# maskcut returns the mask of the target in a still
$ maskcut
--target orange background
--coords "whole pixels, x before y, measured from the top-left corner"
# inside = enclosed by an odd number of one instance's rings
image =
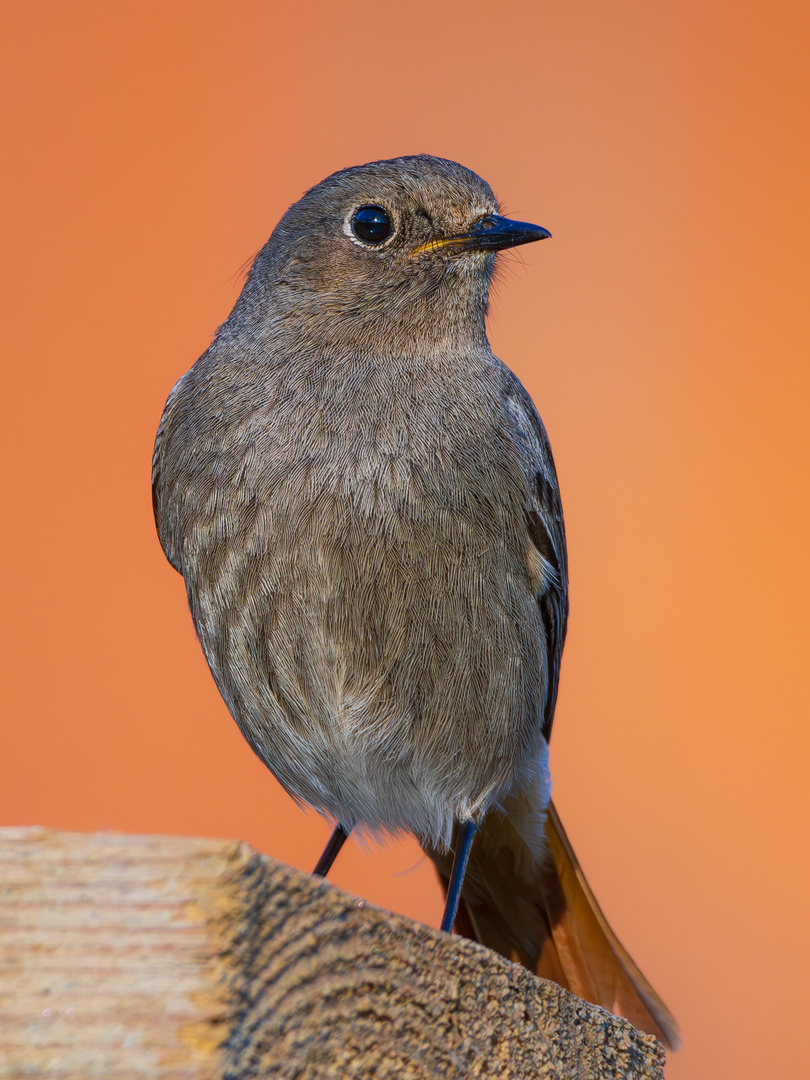
[[[808,1075],[808,576],[810,136],[810,6],[713,0],[413,3],[129,2],[30,2],[9,7],[0,77],[5,85],[3,395],[3,721],[0,757],[0,822],[234,836],[309,870],[329,828],[294,808],[243,742],[215,690],[192,631],[181,582],[162,557],[151,520],[149,473],[153,438],[167,390],[201,352],[237,297],[240,269],[302,190],[341,166],[422,150],[457,159],[488,178],[512,215],[548,226],[555,239],[508,258],[490,319],[493,347],[519,374],[537,402],[553,440],[568,522],[573,608],[552,755],[557,803],[596,892],[620,935],[681,1021],[685,1049],[668,1064],[668,1080]],[[333,879],[367,898],[436,924],[441,900],[431,872],[410,841],[369,856],[351,845]]]

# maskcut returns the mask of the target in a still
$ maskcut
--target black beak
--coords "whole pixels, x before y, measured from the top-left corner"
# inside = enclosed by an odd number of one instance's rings
[[[453,244],[459,250],[496,251],[552,237],[550,232],[544,228],[533,224],[515,221],[496,215],[489,215],[480,220],[470,231],[465,234],[448,238],[443,242]]]

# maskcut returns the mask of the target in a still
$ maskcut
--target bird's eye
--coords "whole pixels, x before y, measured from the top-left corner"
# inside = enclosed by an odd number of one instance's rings
[[[374,205],[367,205],[359,208],[354,214],[351,221],[352,230],[355,236],[365,244],[375,246],[384,242],[389,236],[392,230],[392,224],[389,214],[382,207]]]

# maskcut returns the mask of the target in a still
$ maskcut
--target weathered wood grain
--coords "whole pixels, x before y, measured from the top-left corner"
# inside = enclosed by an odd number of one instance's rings
[[[261,856],[243,844],[191,838],[59,833],[36,829],[0,829],[0,1077],[149,1077],[155,1080],[362,1078],[416,1080],[486,1077],[569,1080],[662,1080],[664,1053],[658,1042],[622,1021],[476,945],[366,905],[349,894]]]

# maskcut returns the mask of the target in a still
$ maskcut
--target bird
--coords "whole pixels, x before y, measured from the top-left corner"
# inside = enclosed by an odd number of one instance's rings
[[[680,1039],[674,1018],[615,936],[591,892],[552,803],[548,753],[568,615],[568,572],[563,514],[552,451],[540,416],[520,380],[490,349],[485,321],[498,253],[551,236],[546,228],[504,217],[489,183],[454,161],[420,153],[346,168],[315,185],[288,209],[256,257],[234,307],[205,352],[171,390],[161,418],[153,458],[153,506],[159,539],[168,561],[184,578],[193,623],[216,685],[247,742],[293,798],[337,823],[314,873],[325,876],[347,836],[413,834],[434,863],[447,895],[441,929],[460,932],[632,1022],[674,1048]]]

